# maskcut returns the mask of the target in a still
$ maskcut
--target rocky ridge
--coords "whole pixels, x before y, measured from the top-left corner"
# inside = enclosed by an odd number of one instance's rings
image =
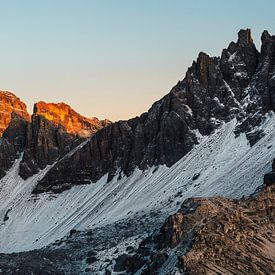
[[[257,51],[252,39],[250,29],[239,30],[237,43],[231,42],[227,49],[223,50],[221,57],[211,57],[204,53],[200,53],[197,59],[188,70],[184,79],[172,88],[171,92],[155,103],[148,112],[127,121],[120,121],[104,128],[91,138],[88,143],[68,157],[63,159],[54,166],[38,184],[33,193],[39,193],[51,191],[61,192],[73,186],[98,181],[103,175],[108,174],[109,181],[119,172],[128,176],[137,168],[145,170],[149,167],[165,164],[169,167],[179,160],[199,142],[201,135],[209,135],[223,123],[236,118],[239,123],[235,130],[236,134],[245,133],[252,147],[263,135],[261,130],[257,128],[265,119],[266,112],[275,110],[273,79],[275,79],[274,58],[275,37],[270,35],[267,31],[263,32],[261,52]]]

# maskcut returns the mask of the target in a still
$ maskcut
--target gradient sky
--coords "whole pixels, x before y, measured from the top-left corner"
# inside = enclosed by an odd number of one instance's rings
[[[200,0],[93,0],[34,0],[12,0],[6,1],[0,0],[0,89],[13,91],[26,102],[30,112],[34,102],[41,100],[52,102],[66,102],[81,114],[114,120],[125,119],[138,115],[147,110],[153,102],[165,95],[178,80],[183,78],[187,69],[200,51],[213,55],[220,55],[222,49],[228,46],[229,42],[236,40],[238,29],[250,27],[255,43],[259,48],[261,31],[267,29],[271,34],[275,34],[275,0]]]

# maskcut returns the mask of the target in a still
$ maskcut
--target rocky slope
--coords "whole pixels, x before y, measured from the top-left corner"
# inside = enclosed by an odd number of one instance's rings
[[[233,202],[219,198],[202,202],[200,208],[196,211],[202,211],[205,215],[211,211],[212,217],[204,219],[196,218],[197,222],[203,221],[205,224],[198,232],[196,236],[191,250],[185,255],[180,258],[181,266],[191,274],[213,274],[217,273],[226,274],[246,274],[250,273],[259,274],[275,274],[275,188],[274,184],[265,187],[260,194],[256,198],[252,198],[239,202]]]
[[[125,254],[117,258],[115,269],[122,271],[126,274],[174,274],[178,273],[185,274],[273,274],[275,269],[275,180],[267,182],[251,196],[245,199],[233,200],[222,197],[186,199],[176,214],[169,216],[162,226],[159,232],[143,240],[134,255]]]
[[[0,268],[4,274],[110,274],[144,274],[148,275],[159,274],[250,274],[273,274],[275,270],[275,218],[275,181],[265,181],[250,197],[238,199],[230,199],[219,196],[206,198],[191,198],[184,200],[177,212],[171,215],[163,222],[162,217],[158,212],[152,212],[148,215],[144,211],[142,216],[136,215],[104,227],[91,230],[79,231],[73,229],[65,237],[42,249],[25,252],[0,255]]]
[[[251,36],[250,29],[239,31],[237,43],[231,42],[228,48],[223,50],[221,58],[217,57],[210,57],[204,53],[200,53],[197,59],[188,70],[184,79],[177,84],[166,96],[154,104],[148,112],[127,121],[120,121],[105,128],[90,139],[88,143],[69,157],[65,158],[54,166],[40,182],[35,189],[35,193],[49,191],[60,192],[73,186],[84,183],[95,182],[100,179],[103,175],[107,174],[110,181],[118,171],[129,176],[137,168],[145,170],[149,167],[165,164],[169,167],[179,160],[197,144],[201,135],[209,135],[223,123],[235,118],[239,121],[235,131],[237,136],[244,131],[252,146],[264,135],[257,127],[264,121],[266,112],[275,111],[274,92],[275,66],[274,59],[275,36],[271,36],[265,31],[262,35],[262,45],[260,54],[256,49]]]
[[[175,164],[169,168],[165,166],[154,167],[145,171],[136,170],[129,177],[116,175],[108,184],[106,175],[94,184],[79,185],[58,194],[44,193],[37,195],[32,195],[33,190],[39,181],[52,166],[48,166],[37,174],[24,181],[18,174],[21,159],[15,162],[12,168],[0,182],[0,251],[8,253],[18,251],[32,250],[43,247],[68,234],[71,229],[83,230],[90,229],[95,230],[122,220],[138,219],[147,223],[151,221],[150,212],[157,213],[159,218],[165,220],[168,215],[176,212],[183,200],[192,197],[207,197],[221,195],[231,198],[240,198],[252,193],[262,182],[264,175],[270,171],[270,166],[275,154],[275,116],[270,114],[261,129],[265,135],[252,147],[251,147],[244,133],[237,137],[234,132],[237,123],[236,119],[223,125],[212,134],[203,138],[190,152]],[[102,229],[105,233],[106,237],[112,239],[108,232]],[[3,221],[7,212],[8,220]],[[157,220],[153,217],[152,224]],[[132,226],[127,221],[127,227]]]

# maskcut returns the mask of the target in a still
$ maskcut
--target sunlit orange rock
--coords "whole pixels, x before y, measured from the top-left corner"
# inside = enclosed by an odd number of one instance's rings
[[[25,103],[20,100],[20,98],[19,98],[12,93],[7,91],[0,91],[0,137],[1,137],[8,126],[11,120],[11,116],[13,112],[14,112],[26,120],[30,120],[30,116],[27,111],[27,109]]]
[[[36,103],[34,107],[34,115],[39,115],[44,117],[51,122],[56,126],[62,126],[67,132],[71,134],[75,134],[81,137],[87,137],[91,136],[100,129],[111,123],[109,120],[100,120],[97,118],[87,118],[81,115],[75,111],[68,105],[64,103],[46,103],[42,101]]]

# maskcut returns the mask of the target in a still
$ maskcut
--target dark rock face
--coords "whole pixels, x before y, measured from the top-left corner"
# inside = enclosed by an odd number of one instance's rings
[[[275,73],[273,65],[274,57],[274,37],[265,32],[262,39],[263,45],[260,54],[256,49],[252,39],[250,29],[239,31],[237,43],[231,42],[228,48],[223,50],[221,58],[211,57],[204,53],[200,53],[197,59],[188,70],[184,79],[172,88],[171,92],[153,105],[148,112],[127,121],[120,121],[103,129],[90,139],[88,143],[70,156],[59,161],[46,175],[37,186],[34,192],[38,193],[48,191],[60,192],[68,188],[72,185],[94,182],[101,178],[104,174],[108,174],[108,180],[112,179],[118,170],[129,176],[136,167],[143,170],[149,167],[165,164],[169,167],[189,152],[198,141],[198,134],[207,135],[211,133],[223,123],[235,118],[239,121],[235,131],[237,135],[242,132],[246,133],[251,145],[255,144],[264,134],[260,132],[253,132],[256,128],[265,118],[266,111],[275,110],[272,101],[274,91],[272,89],[273,77]]]
[[[262,45],[261,49],[263,65],[262,71],[264,72],[262,78],[266,80],[267,80],[268,84],[266,88],[265,97],[264,97],[266,108],[271,108],[274,112],[275,108],[275,76],[274,78],[275,72],[275,36],[271,36],[267,31],[264,31],[262,35]]]
[[[244,88],[248,86],[249,83],[257,68],[259,60],[259,53],[256,48],[253,42],[251,35],[251,31],[249,29],[245,30],[240,30],[238,34],[238,39],[237,43],[232,42],[227,49],[224,49],[222,53],[220,66],[224,77],[224,80],[228,83],[235,94],[238,100],[242,99],[243,95],[242,94]]]
[[[8,127],[3,134],[2,139],[0,142],[0,178],[6,175],[6,172],[11,168],[14,161],[19,157],[25,146],[26,142],[27,132],[29,121],[22,117],[16,113],[12,113],[11,120]]]
[[[141,169],[145,169],[150,166],[162,164],[172,165],[191,149],[197,142],[197,138],[190,128],[185,118],[187,114],[186,108],[181,104],[179,99],[173,95],[169,95],[153,105],[150,111],[137,118],[127,121],[120,121],[109,126],[103,129],[93,136],[87,144],[78,150],[69,158],[65,158],[56,165],[41,184],[36,188],[37,192],[50,190],[52,180],[59,183],[55,185],[55,191],[58,192],[58,187],[62,191],[64,187],[62,184],[68,182],[75,184],[89,183],[91,180],[95,181],[108,172],[111,180],[119,167],[128,176],[137,166]]]
[[[50,164],[56,163],[34,189],[34,193],[39,193],[47,191],[61,192],[69,188],[73,185],[85,184],[99,180],[103,175],[107,174],[110,181],[118,171],[128,176],[137,168],[143,170],[153,166],[164,165],[171,166],[192,149],[194,145],[198,143],[200,135],[209,135],[223,123],[235,118],[239,121],[235,131],[236,135],[245,132],[252,147],[265,135],[256,127],[264,121],[266,113],[275,109],[275,37],[270,35],[265,31],[262,35],[262,45],[260,54],[256,49],[252,39],[250,29],[239,31],[237,43],[231,42],[227,49],[223,50],[221,57],[211,57],[201,52],[188,70],[184,79],[178,82],[169,93],[151,107],[148,112],[127,121],[121,121],[107,126],[110,121],[100,121],[94,118],[88,119],[81,116],[64,103],[54,104],[40,102],[35,105],[33,117],[27,127],[27,132],[22,141],[24,145],[24,152],[20,167],[20,176],[25,179],[33,175]],[[5,155],[9,150],[3,141],[3,162],[12,163]],[[87,143],[78,147],[88,136],[92,136]],[[10,164],[5,164],[2,171],[6,171]],[[15,154],[9,153],[12,160]]]
[[[36,173],[41,169],[45,168],[49,164],[51,164],[55,161],[60,157],[67,153],[84,140],[77,137],[68,133],[60,126],[56,127],[53,123],[46,119],[42,116],[38,115],[33,115],[32,120],[28,127],[27,137],[26,144],[22,161],[20,164],[20,170],[19,174],[24,180]]]
[[[266,174],[264,178],[264,184],[267,185],[271,185],[275,183],[275,172],[271,172],[267,174]]]
[[[39,102],[34,106],[34,113],[30,124],[29,125],[26,140],[26,144],[22,161],[20,164],[20,169],[19,173],[22,178],[25,179],[37,173],[41,169],[45,168],[47,165],[52,164],[57,160],[65,155],[82,142],[88,137],[92,136],[95,132],[110,123],[108,120],[100,121],[96,118],[90,119],[84,117],[75,112],[69,105],[62,103],[55,104],[51,103]]]
[[[17,97],[13,93],[2,91],[0,91],[0,178],[6,175],[6,173],[11,167],[16,158],[18,158],[23,149],[25,145],[26,140],[27,126],[29,122],[30,117],[26,109],[26,105]]]

